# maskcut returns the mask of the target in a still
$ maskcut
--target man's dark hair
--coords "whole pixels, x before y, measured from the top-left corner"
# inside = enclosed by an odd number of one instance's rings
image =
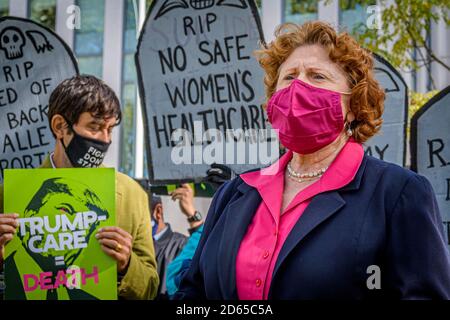
[[[113,90],[103,81],[91,75],[79,75],[65,80],[58,85],[52,93],[49,100],[48,117],[50,128],[53,116],[60,114],[68,123],[69,127],[77,123],[81,114],[88,111],[93,117],[101,119],[115,117],[117,120],[117,124],[119,124],[122,116],[120,108],[120,102]]]
[[[151,205],[150,204],[151,209],[151,214],[153,214],[153,212],[157,204],[162,204],[162,200],[161,197],[153,193],[152,195],[151,193],[151,201],[150,199]]]

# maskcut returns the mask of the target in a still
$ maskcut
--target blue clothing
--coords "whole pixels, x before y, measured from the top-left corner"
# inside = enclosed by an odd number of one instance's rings
[[[193,257],[203,231],[204,225],[201,225],[197,230],[193,232],[182,250],[178,256],[171,262],[169,264],[167,268],[166,281],[167,292],[170,297],[177,291],[180,284],[181,280],[186,272],[189,268],[191,259]]]
[[[348,184],[340,189],[319,194],[314,197],[291,231],[277,259],[269,292],[268,299],[300,300],[307,299],[372,299],[383,298],[406,299],[450,299],[450,257],[445,239],[442,221],[432,187],[426,178],[411,171],[366,155],[354,179]],[[226,183],[216,192],[206,220],[203,233],[189,269],[173,299],[201,299],[231,300],[238,299],[236,285],[236,257],[242,240],[253,217],[261,202],[261,198],[257,190],[238,178]],[[368,272],[375,264],[381,272],[381,289],[369,289],[367,283],[373,272]]]

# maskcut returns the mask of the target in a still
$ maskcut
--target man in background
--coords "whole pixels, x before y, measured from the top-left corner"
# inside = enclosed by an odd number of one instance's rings
[[[153,194],[151,196],[151,209],[152,231],[154,242],[157,265],[157,270],[160,278],[160,282],[157,299],[161,300],[168,299],[166,283],[167,266],[177,257],[184,247],[188,239],[185,235],[173,231],[169,223],[165,222],[164,216],[165,214],[162,202],[161,197]],[[173,201],[178,200],[182,212],[186,217],[190,226],[189,232],[192,234],[203,222],[202,216],[195,208],[193,191],[189,184],[184,184],[170,194]]]

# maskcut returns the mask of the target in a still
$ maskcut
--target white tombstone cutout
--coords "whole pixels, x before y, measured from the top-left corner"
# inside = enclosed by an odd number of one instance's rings
[[[141,99],[144,105],[144,123],[150,180],[154,183],[176,183],[180,181],[199,181],[205,174],[211,163],[226,164],[238,173],[251,169],[261,167],[269,163],[262,163],[257,151],[249,148],[251,139],[245,139],[244,154],[242,146],[235,146],[234,155],[212,134],[206,134],[207,129],[217,129],[224,133],[227,129],[263,129],[267,127],[265,112],[261,106],[264,101],[263,71],[252,53],[260,47],[263,36],[257,9],[253,0],[155,0],[152,4],[140,37],[136,57]],[[171,136],[175,129],[185,129],[189,136],[190,154],[174,147],[179,146],[179,136]],[[278,158],[278,147],[272,156],[272,160]],[[273,142],[275,135],[268,139]]]
[[[52,31],[30,20],[13,17],[0,18],[0,184],[3,184],[3,170],[7,168],[34,168],[39,166],[45,157],[54,147],[54,139],[48,125],[47,114],[49,97],[54,88],[65,79],[78,74],[77,64],[71,51],[65,43]]]
[[[382,127],[379,133],[367,141],[364,145],[365,149],[365,153],[373,156],[379,159],[393,163],[401,166],[405,166],[406,156],[406,126],[408,114],[408,90],[405,81],[397,70],[388,62],[376,54],[373,54],[375,61],[374,70],[376,79],[385,90],[386,93]]]
[[[411,169],[426,177],[431,183],[435,193],[442,218],[444,227],[445,237],[450,250],[450,86],[449,86],[436,95],[421,108],[413,117],[411,121]]]

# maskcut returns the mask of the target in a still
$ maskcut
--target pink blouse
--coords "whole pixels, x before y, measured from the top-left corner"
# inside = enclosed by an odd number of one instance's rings
[[[258,300],[267,299],[277,258],[288,235],[314,196],[320,193],[341,188],[353,180],[361,164],[364,154],[362,145],[356,142],[351,138],[346,144],[321,178],[297,194],[282,214],[281,211],[282,197],[284,186],[284,174],[287,163],[292,159],[293,153],[289,151],[271,166],[262,170],[242,174],[241,178],[249,185],[257,189],[261,197],[262,201],[255,214],[241,243],[236,260],[236,281],[238,296],[240,300]]]

